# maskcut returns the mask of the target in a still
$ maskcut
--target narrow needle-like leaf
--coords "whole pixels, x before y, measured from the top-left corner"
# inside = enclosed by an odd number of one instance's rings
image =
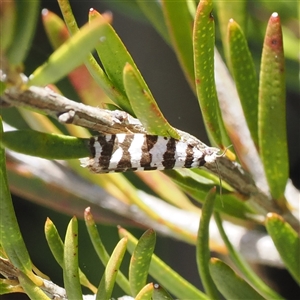
[[[18,279],[21,285],[28,297],[30,297],[30,299],[48,300],[50,299],[35,283],[31,281],[31,279],[24,274],[25,273],[20,272]]]
[[[226,264],[220,260],[216,258],[212,258],[210,261],[209,266],[212,278],[220,291],[226,299],[232,299],[247,300],[251,299],[260,300],[266,299],[258,293],[245,281],[239,276]],[[216,297],[212,299],[217,299]]]
[[[193,55],[192,34],[192,30],[193,18],[189,10],[188,1],[177,1],[176,4],[173,1],[166,0],[162,1],[162,8],[169,33],[173,46],[179,61],[187,79],[190,85],[193,90],[195,89],[195,76],[194,72]]]
[[[215,196],[216,196],[216,189],[214,186],[207,195],[206,200],[203,206],[201,218],[198,232],[198,236],[196,246],[196,256],[198,269],[204,288],[208,295],[212,299],[218,299],[219,295],[218,290],[211,277],[209,270],[210,249],[209,248],[209,224],[212,213],[213,213]]]
[[[278,200],[284,207],[284,194],[289,172],[287,143],[286,122],[285,76],[285,70],[282,35],[280,19],[277,13],[273,13],[269,20],[264,42],[261,64],[259,91],[259,149],[264,167],[271,194],[273,198]]]
[[[230,242],[222,225],[222,221],[219,213],[215,212],[214,214],[214,218],[217,225],[220,233],[225,244],[227,248],[231,259],[232,259],[236,266],[242,273],[245,279],[263,296],[267,299],[283,299],[282,297],[264,283],[262,279],[252,270],[248,264],[244,259],[232,245]]]
[[[90,210],[90,207],[89,207],[85,209],[84,216],[85,221],[90,238],[96,252],[99,258],[104,266],[107,266],[110,256],[106,250],[104,245],[103,244],[99,234],[94,220]],[[128,279],[125,277],[121,271],[119,271],[117,275],[116,281],[118,285],[122,288],[125,293],[129,295],[131,294],[131,291]]]
[[[170,300],[174,299],[172,297],[167,290],[166,290],[161,286],[158,284],[154,284],[153,296],[153,300]]]
[[[1,189],[0,206],[0,210],[1,214],[0,219],[0,243],[9,259],[14,266],[19,269],[33,281],[37,284],[39,282],[32,272],[32,265],[30,257],[21,234],[20,230],[15,213],[9,189],[6,170],[6,166],[5,151],[3,147],[0,147],[0,185]],[[2,121],[0,118],[0,140],[4,139],[3,138],[3,132]]]
[[[135,297],[135,300],[150,300],[154,299],[152,298],[154,287],[153,288],[153,283],[150,283],[148,284],[142,288],[139,292]]]
[[[239,96],[250,132],[255,145],[258,147],[258,81],[254,64],[251,54],[248,47],[246,38],[240,26],[232,19],[228,22],[227,42],[228,40],[228,51],[232,72],[236,85]]]
[[[142,123],[146,129],[149,134],[155,134],[163,136],[170,136],[179,139],[179,135],[175,129],[170,125],[163,115],[148,88],[145,88],[145,83],[137,72],[134,67],[127,63],[124,68],[123,72],[123,76],[124,86],[131,105],[134,112],[137,117]]]
[[[214,74],[214,52],[215,34],[214,19],[212,13],[212,0],[204,0],[199,3],[195,17],[193,37],[194,55],[195,74],[196,90],[205,125],[207,131],[212,144],[216,145],[221,148],[224,148],[223,143],[229,145],[229,139],[224,126],[218,102]]]
[[[55,134],[50,134],[36,131],[32,130],[20,130],[14,131],[5,132],[2,139],[0,143],[8,148],[13,150],[19,152],[29,155],[36,156],[44,158],[53,159],[69,159],[85,157],[89,156],[90,154],[88,146],[88,139],[82,139],[74,137]]]
[[[30,50],[30,45],[35,33],[36,25],[38,20],[39,10],[40,1],[32,1],[29,6],[26,1],[13,1],[16,5],[17,11],[16,22],[14,30],[13,39],[10,46],[7,51],[8,60],[11,64],[15,65],[23,63],[29,50]],[[3,25],[1,22],[1,31]],[[1,2],[1,9],[3,4]],[[1,12],[2,14],[5,12]]]
[[[97,19],[90,23],[83,26],[80,31],[79,31],[62,45],[49,57],[48,61],[33,72],[29,79],[28,85],[38,85],[43,86],[57,81],[66,75],[75,68],[82,64],[87,58],[89,53],[97,44],[102,33],[105,22]]]
[[[208,300],[209,298],[203,293],[190,283],[173,270],[166,264],[161,260],[153,253],[150,266],[149,273],[155,279],[169,291],[179,299],[195,299]],[[132,254],[137,243],[137,239],[134,237],[127,231],[123,228],[119,227],[119,236],[128,238],[127,250]]]
[[[123,257],[126,251],[127,239],[128,238],[122,238],[117,245],[114,250],[107,265],[104,273],[101,279],[96,297],[96,300],[107,300],[111,299],[111,296],[112,292],[115,282],[118,271],[123,259]]]
[[[268,232],[272,238],[277,249],[279,253],[287,268],[296,281],[300,284],[300,257],[299,253],[300,249],[300,239],[298,233],[287,223],[278,215],[274,213],[268,213],[266,221],[266,227]]]
[[[82,294],[79,276],[78,263],[78,223],[75,217],[71,219],[71,220],[68,226],[65,239],[64,248],[64,258],[63,271],[64,285],[69,299],[82,299]]]
[[[145,286],[148,275],[149,267],[151,260],[152,255],[154,250],[156,238],[155,232],[150,229],[143,234],[138,243],[132,255],[129,268],[129,278],[131,289],[133,295],[137,295],[141,289]]]
[[[229,46],[227,42],[227,25],[230,19],[234,18],[239,24],[243,30],[245,30],[248,16],[247,11],[247,0],[238,0],[236,1],[214,1],[214,5],[216,9],[218,19],[218,23],[219,27],[226,60],[229,65],[230,65],[228,58],[228,48]]]
[[[59,265],[63,268],[64,264],[64,247],[63,242],[60,237],[56,227],[55,226],[52,221],[48,218],[47,219],[44,228],[46,239],[48,243],[48,245],[55,259]],[[79,273],[80,283],[90,289],[93,293],[97,293],[97,288],[89,282],[89,281],[84,273],[79,269]]]

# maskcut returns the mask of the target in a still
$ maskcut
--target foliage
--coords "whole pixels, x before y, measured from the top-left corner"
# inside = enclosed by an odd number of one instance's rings
[[[137,1],[128,6],[136,16],[144,14],[164,39],[174,50],[188,83],[197,97],[210,143],[224,150],[229,162],[237,160],[253,186],[253,190],[238,190],[239,178],[226,179],[222,173],[221,194],[215,191],[220,179],[206,169],[173,171],[162,173],[139,174],[135,177],[127,177],[122,174],[91,175],[79,166],[78,161],[68,160],[65,171],[88,187],[96,185],[98,191],[103,190],[118,203],[113,214],[106,218],[114,224],[124,221],[131,225],[141,225],[142,221],[136,215],[143,216],[143,225],[196,245],[196,260],[204,291],[199,290],[153,254],[156,240],[155,230],[149,228],[138,241],[122,227],[118,227],[120,240],[110,256],[96,228],[95,221],[90,208],[84,210],[85,224],[95,251],[105,268],[97,288],[90,282],[79,266],[78,255],[78,225],[76,217],[71,218],[63,241],[53,223],[49,218],[45,225],[46,239],[53,256],[63,270],[64,290],[52,282],[33,265],[18,225],[8,186],[16,186],[26,194],[31,183],[34,196],[61,210],[72,201],[73,208],[66,211],[71,214],[82,214],[83,197],[73,180],[75,194],[69,191],[66,183],[61,194],[40,174],[36,176],[33,165],[22,173],[21,162],[6,163],[5,148],[9,161],[13,151],[48,159],[71,159],[89,155],[85,140],[91,133],[82,127],[63,126],[41,114],[51,114],[48,109],[35,108],[40,114],[33,112],[30,103],[14,102],[30,130],[22,128],[16,131],[1,131],[0,164],[1,173],[0,264],[0,295],[22,291],[32,299],[48,299],[56,293],[60,299],[83,299],[81,284],[86,287],[95,295],[95,299],[111,299],[115,283],[127,294],[137,299],[173,299],[218,299],[221,293],[227,299],[281,299],[282,297],[264,283],[230,242],[230,232],[224,229],[221,217],[232,224],[233,228],[263,225],[274,242],[284,264],[295,280],[300,284],[299,237],[299,221],[291,212],[291,197],[285,193],[289,172],[286,125],[285,72],[282,29],[279,14],[273,13],[269,19],[264,40],[260,69],[259,80],[255,70],[255,64],[248,46],[245,30],[247,18],[245,1],[235,2],[233,7],[217,2],[214,7],[219,24],[224,56],[235,83],[236,89],[215,46],[215,25],[212,0],[203,0],[197,5],[192,1],[180,1],[175,4],[170,1]],[[25,93],[35,87],[48,85],[59,95],[58,89],[53,85],[67,75],[83,104],[105,108],[122,110],[139,119],[147,133],[178,138],[183,133],[170,125],[159,108],[149,88],[124,44],[111,25],[111,15],[90,10],[88,23],[79,29],[67,0],[58,0],[64,20],[48,10],[43,10],[42,20],[49,39],[54,49],[48,60],[40,66],[25,81],[21,75],[23,62],[31,45],[39,9],[37,1],[31,5],[11,1],[3,3],[1,17],[1,75],[2,106],[13,93]],[[221,250],[227,251],[241,277],[220,259],[210,258],[210,250]],[[131,256],[128,279],[119,269],[127,249]],[[198,219],[202,214],[198,232],[182,224],[179,220]],[[213,222],[217,225],[225,247],[219,241],[214,243],[209,224]],[[148,195],[135,184],[139,180],[162,199]],[[137,213],[120,214],[118,207],[137,207]],[[203,205],[201,211],[186,195]],[[160,284],[148,283],[148,275],[152,276]],[[293,51],[288,49],[288,59],[296,59]],[[288,44],[295,45],[295,38],[289,35]],[[94,48],[101,64],[90,53]],[[4,121],[10,122],[4,111]],[[101,213],[109,211],[99,207]],[[182,218],[171,217],[177,213]],[[232,151],[226,148],[232,143]],[[64,201],[54,200],[63,197]]]

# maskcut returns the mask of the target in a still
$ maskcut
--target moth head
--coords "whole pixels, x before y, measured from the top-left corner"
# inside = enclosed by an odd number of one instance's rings
[[[219,155],[220,149],[213,147],[208,147],[206,150],[205,148],[204,159],[206,163],[211,163],[215,162],[216,158],[217,158],[223,155],[224,154]]]

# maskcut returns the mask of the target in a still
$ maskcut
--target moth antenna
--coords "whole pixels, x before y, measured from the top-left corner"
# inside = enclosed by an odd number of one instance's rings
[[[220,198],[222,205],[223,208],[224,206],[222,195],[223,190],[222,189],[222,181],[220,169],[218,163],[216,159],[215,162],[215,163],[217,171],[219,175],[220,192]],[[223,152],[219,155],[216,156],[218,157],[223,157],[226,153],[229,148],[233,146],[232,144],[228,146],[227,146]]]
[[[233,146],[232,143],[231,145],[227,146],[223,152],[220,154],[216,156],[218,157],[223,157],[226,153],[229,148]]]
[[[224,207],[224,205],[222,195],[222,181],[221,174],[217,160],[215,160],[215,163],[217,171],[219,175],[220,192],[220,198],[222,205],[223,209]],[[225,151],[226,151],[228,147],[227,147]]]

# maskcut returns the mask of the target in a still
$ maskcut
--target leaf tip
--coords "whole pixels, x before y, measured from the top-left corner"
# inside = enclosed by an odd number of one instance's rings
[[[221,263],[221,260],[215,257],[211,257],[209,261],[210,264],[215,265],[219,263],[220,261]]]
[[[275,213],[271,212],[269,212],[266,216],[267,221],[270,220],[278,220],[284,222],[284,219],[279,215]]]
[[[87,207],[84,212],[84,219],[86,222],[91,223],[94,221],[93,218],[92,214],[91,213],[91,208],[89,207]]]
[[[45,227],[50,226],[53,224],[53,223],[49,217],[47,217],[45,223]]]

